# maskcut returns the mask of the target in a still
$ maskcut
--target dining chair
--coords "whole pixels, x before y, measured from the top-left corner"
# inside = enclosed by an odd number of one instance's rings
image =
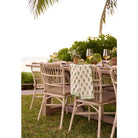
[[[117,66],[112,66],[111,71],[110,69],[110,74],[113,85],[115,93],[116,99],[117,101]],[[114,120],[111,134],[110,138],[113,138],[115,130],[115,129],[117,126],[117,105],[116,107],[116,112]]]
[[[97,137],[100,138],[101,122],[102,114],[114,114],[114,111],[113,113],[109,112],[104,112],[102,108],[104,107],[104,105],[110,104],[115,102],[115,95],[112,91],[112,93],[105,91],[106,92],[102,92],[102,76],[100,68],[96,65],[91,65],[91,76],[90,74],[86,74],[92,77],[92,82],[90,87],[93,87],[94,98],[92,99],[82,99],[81,96],[74,96],[74,106],[70,123],[68,131],[71,131],[72,123],[73,123],[74,115],[88,115],[88,120],[90,120],[90,115],[98,115],[98,126]],[[88,106],[88,111],[79,111],[81,110],[77,109],[83,106]],[[90,108],[94,109],[96,111],[92,111]],[[73,78],[74,76],[71,76],[71,80]],[[79,72],[78,74],[80,74]],[[72,72],[71,73],[72,75]],[[79,79],[80,81],[80,78]]]
[[[62,107],[61,111],[60,128],[61,129],[62,127],[64,112],[65,109],[67,109],[67,101],[70,96],[71,98],[70,91],[70,85],[69,83],[65,81],[65,71],[62,64],[58,63],[41,63],[40,66],[41,73],[44,86],[44,94],[42,102],[38,116],[37,120],[39,120],[42,110],[42,109],[44,106],[48,107],[59,106],[57,107],[61,106]],[[56,103],[50,103],[47,101],[51,98],[53,98],[60,102],[60,104]]]
[[[36,95],[39,93],[37,93],[37,89],[39,89],[43,91],[44,85],[43,87],[42,79],[40,71],[40,64],[36,62],[32,62],[31,70],[34,82],[34,86],[33,84],[34,88],[33,95],[30,107],[30,109],[32,109],[33,103],[35,98],[41,98],[44,96],[40,96]]]

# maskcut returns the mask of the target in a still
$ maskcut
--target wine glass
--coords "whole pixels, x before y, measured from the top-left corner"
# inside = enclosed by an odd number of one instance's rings
[[[107,62],[107,59],[111,58],[110,57],[110,51],[108,49],[104,49],[103,53],[103,57]]]
[[[86,54],[86,56],[89,60],[90,59],[93,57],[93,49],[87,49]]]
[[[105,61],[102,61],[104,67],[104,63],[107,64],[108,64],[110,63],[106,61],[111,57],[110,56],[110,51],[108,49],[104,49],[103,52],[103,59],[104,57]]]

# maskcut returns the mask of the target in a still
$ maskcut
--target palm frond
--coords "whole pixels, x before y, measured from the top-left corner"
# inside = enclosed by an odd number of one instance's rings
[[[55,3],[59,1],[57,0],[30,0],[28,1],[29,7],[35,19],[37,17],[38,19],[38,17],[42,12],[43,14],[45,10],[46,10]]]
[[[107,13],[112,15],[114,12],[114,8],[117,8],[117,0],[106,0],[106,2],[101,16],[100,23],[99,34],[103,33],[102,32],[102,24],[106,22],[106,11],[107,9]]]
[[[105,24],[106,18],[106,10],[107,8],[107,13],[112,15],[114,12],[114,8],[117,8],[117,0],[107,0],[106,3],[105,7],[103,11],[103,21]]]
[[[111,16],[114,12],[114,8],[117,8],[117,0],[108,0],[106,7],[107,11],[108,9],[108,14],[111,14]]]

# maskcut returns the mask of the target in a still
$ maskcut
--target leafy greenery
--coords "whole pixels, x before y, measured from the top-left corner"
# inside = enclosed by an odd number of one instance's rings
[[[75,41],[73,45],[68,49],[69,48],[64,48],[58,51],[57,57],[59,60],[68,61],[72,61],[72,60],[74,56],[78,56],[85,60],[86,60],[86,51],[88,48],[93,49],[94,54],[95,53],[98,53],[102,55],[103,55],[103,49],[107,49],[112,50],[113,47],[117,47],[117,39],[114,37],[108,34],[106,35],[102,34],[97,37],[90,37],[85,41]]]
[[[39,1],[35,0],[29,0],[28,4],[30,9],[34,16],[34,18],[37,17],[42,13],[44,13],[44,12],[48,7],[53,5],[55,3],[59,1],[57,0],[37,0]]]
[[[75,41],[71,48],[69,50],[71,54],[71,58],[72,57],[74,56],[72,55],[74,51],[76,52],[76,56],[78,56],[84,59],[86,59],[86,55],[87,43],[84,41]]]
[[[76,115],[74,118],[71,132],[72,133],[68,132],[69,125],[71,117],[71,114],[65,114],[64,117],[63,123],[63,127],[60,131],[59,127],[61,114],[62,113],[58,112],[55,113],[50,116],[44,117],[46,116],[41,116],[39,121],[37,121],[37,118],[39,111],[42,99],[43,98],[36,98],[34,102],[32,110],[29,110],[30,105],[32,97],[31,95],[27,96],[26,95],[22,95],[22,119],[21,121],[22,125],[21,124],[22,130],[22,138],[81,138],[85,137],[90,138],[92,137],[93,138],[97,137],[98,121],[96,120],[91,119],[89,122],[87,118],[79,116]],[[112,128],[112,125],[102,122],[101,125],[101,138],[106,138],[110,137],[111,132]],[[105,111],[114,111],[115,109],[115,105],[107,105],[109,106],[105,106]],[[114,138],[118,137],[117,136],[117,132],[115,132]]]
[[[87,58],[86,60],[86,64],[87,63],[89,64],[93,62],[97,62],[97,63],[101,61],[102,59],[101,55],[98,53],[94,53],[92,57],[91,58]]]
[[[69,53],[68,52],[68,48],[64,48],[60,50],[59,50],[57,54],[58,54],[57,57],[59,60],[67,61],[71,61],[71,57]]]
[[[87,48],[92,48],[94,53],[101,53],[99,54],[103,55],[103,49],[107,49],[111,50],[113,47],[117,47],[117,39],[114,37],[108,34],[106,35],[102,34],[97,37],[94,37],[90,38],[89,36],[87,43]]]
[[[21,84],[32,83],[33,83],[33,77],[31,72],[21,72]]]
[[[102,59],[101,55],[99,53],[95,53],[94,55],[93,53],[92,61],[95,61],[100,62]]]
[[[48,62],[51,63],[53,62],[53,59],[51,57]]]
[[[110,53],[111,55],[111,59],[113,57],[117,57],[117,48],[115,47],[114,46]]]

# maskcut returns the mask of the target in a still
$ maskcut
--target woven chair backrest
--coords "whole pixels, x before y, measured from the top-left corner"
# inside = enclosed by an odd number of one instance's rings
[[[110,74],[113,85],[115,92],[116,97],[117,95],[117,66],[112,66],[110,72]]]
[[[34,86],[37,88],[43,88],[43,84],[40,70],[40,64],[38,63],[32,63],[31,69],[33,77],[34,82]]]
[[[93,84],[94,98],[94,102],[102,102],[102,77],[101,73],[100,68],[95,65],[92,65],[92,78]]]
[[[60,94],[58,93],[64,94],[65,88],[65,79],[64,70],[62,65],[58,63],[40,63],[40,68],[43,82],[45,90],[50,93],[56,92],[57,90],[58,94]]]

